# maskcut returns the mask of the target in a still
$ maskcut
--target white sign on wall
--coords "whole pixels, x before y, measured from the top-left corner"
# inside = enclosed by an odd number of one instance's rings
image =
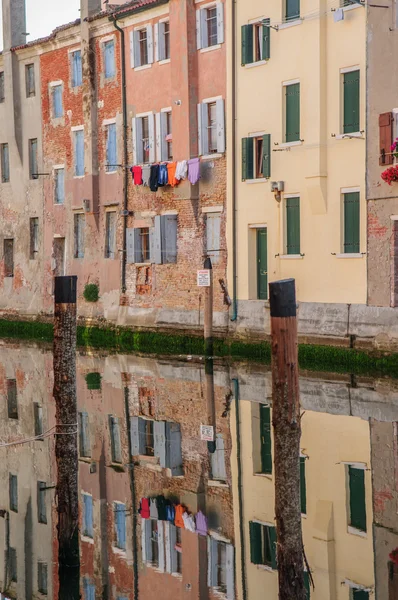
[[[202,269],[204,270],[198,270],[197,273],[197,286],[200,287],[210,287],[210,270],[206,269]]]
[[[214,430],[213,426],[209,425],[201,425],[200,432],[202,442],[203,441],[214,441]]]

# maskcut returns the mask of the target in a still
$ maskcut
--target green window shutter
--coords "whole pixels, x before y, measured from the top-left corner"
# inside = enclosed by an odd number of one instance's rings
[[[286,198],[286,241],[287,239],[286,248],[286,253],[289,255],[296,255],[300,254],[300,198]]]
[[[277,549],[276,542],[277,544],[276,528],[274,527],[268,527],[269,533],[270,542],[271,550],[271,565],[272,569],[277,570]]]
[[[300,18],[300,0],[285,0],[285,21],[291,21]]]
[[[349,492],[350,514],[350,525],[358,530],[366,532],[366,514],[365,491],[365,469],[358,469],[350,466],[348,467],[349,473]]]
[[[254,151],[253,138],[242,138],[242,180],[253,179],[254,167]]]
[[[310,580],[308,571],[304,571],[304,584],[306,592],[306,596],[307,600],[311,599],[310,598]]]
[[[251,563],[256,564],[262,564],[262,558],[261,535],[261,530],[262,526],[258,523],[250,521],[249,524],[250,548]]]
[[[285,116],[286,120],[285,125],[285,142],[300,141],[300,83],[293,84],[285,86],[285,109],[286,113]]]
[[[261,55],[262,60],[268,60],[270,57],[270,19],[266,19],[262,21],[262,57]]]
[[[358,132],[360,128],[359,107],[360,109],[360,70],[349,72],[343,75],[344,116],[343,121],[343,133],[349,133]]]
[[[270,411],[270,406],[260,405],[260,424],[261,446],[261,472],[264,474],[272,474],[272,457],[271,434]]]
[[[269,178],[271,175],[271,134],[267,134],[263,136],[263,174],[265,178]]]
[[[344,194],[344,253],[359,253],[360,249],[360,205],[359,207],[360,196],[359,192],[353,192],[351,193]]]
[[[306,458],[304,457],[300,457],[300,496],[301,512],[302,514],[306,514],[307,510],[306,497],[306,483],[305,464]]]
[[[369,600],[369,592],[359,589],[353,589],[352,592],[353,592],[352,595],[353,600]]]
[[[249,64],[253,62],[253,25],[243,25],[241,28],[241,41],[242,53],[241,51],[242,57],[242,66]]]

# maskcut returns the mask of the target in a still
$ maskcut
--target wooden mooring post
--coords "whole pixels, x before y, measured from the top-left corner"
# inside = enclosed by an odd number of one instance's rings
[[[275,494],[275,507],[277,542],[277,556],[279,587],[279,600],[307,600],[307,594],[304,582],[304,559],[300,502],[300,444],[301,432],[299,390],[295,279],[288,279],[269,283],[271,322],[272,364],[272,419],[274,438]]]
[[[79,517],[77,423],[76,366],[76,339],[77,329],[76,322],[77,276],[61,276],[55,278],[54,334],[53,353],[54,386],[53,393],[56,406],[56,434],[55,447],[57,470],[56,496],[58,519],[57,529],[58,533],[58,550],[59,600],[76,600],[80,599]]]

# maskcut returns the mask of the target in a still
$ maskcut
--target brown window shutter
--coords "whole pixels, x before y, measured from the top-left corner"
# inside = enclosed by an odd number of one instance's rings
[[[393,164],[393,160],[394,158],[391,153],[391,146],[393,142],[393,116],[392,112],[388,112],[379,115],[379,128],[380,144],[380,148],[379,165],[388,165]]]

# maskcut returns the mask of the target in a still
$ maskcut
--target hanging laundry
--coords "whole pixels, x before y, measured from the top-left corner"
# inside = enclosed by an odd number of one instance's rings
[[[142,498],[140,504],[139,512],[142,518],[147,519],[151,518],[150,517],[150,508],[149,499],[147,498]]]
[[[151,498],[150,501],[150,518],[153,519],[158,519],[158,511],[157,507],[156,500],[155,498]]]
[[[136,185],[142,185],[143,181],[142,180],[142,167],[138,166],[135,166],[130,168],[130,170],[132,174],[133,182]]]
[[[150,168],[150,190],[155,193],[158,189],[158,183],[159,165],[152,165]]]
[[[158,511],[158,519],[162,521],[166,521],[167,519],[166,507],[167,507],[166,499],[161,495],[160,495],[156,497],[156,503]]]
[[[168,176],[168,184],[174,187],[180,182],[175,178],[176,168],[176,164],[174,161],[173,163],[169,163],[167,164]]]
[[[186,178],[187,176],[188,167],[187,162],[188,161],[185,160],[177,162],[175,178],[178,180],[182,180]]]
[[[185,528],[189,531],[194,532],[196,532],[196,528],[195,524],[194,517],[186,512],[184,512],[182,516]]]
[[[194,158],[189,160],[188,161],[188,178],[191,184],[194,185],[198,182],[200,175],[200,162],[199,158]]]
[[[150,180],[150,172],[151,168],[150,165],[146,165],[142,167],[142,177],[143,185],[145,186],[149,186]]]
[[[175,508],[175,519],[174,523],[176,527],[184,528],[184,524],[183,517],[184,509],[182,505],[177,505]]]
[[[166,515],[167,521],[174,523],[175,519],[175,510],[173,505],[169,504],[167,504],[166,509]]]
[[[207,519],[204,514],[200,511],[196,514],[196,529],[198,534],[206,536],[207,534]]]
[[[168,184],[168,174],[167,165],[165,164],[160,164],[159,166],[158,181],[158,185],[160,186],[164,186]]]

